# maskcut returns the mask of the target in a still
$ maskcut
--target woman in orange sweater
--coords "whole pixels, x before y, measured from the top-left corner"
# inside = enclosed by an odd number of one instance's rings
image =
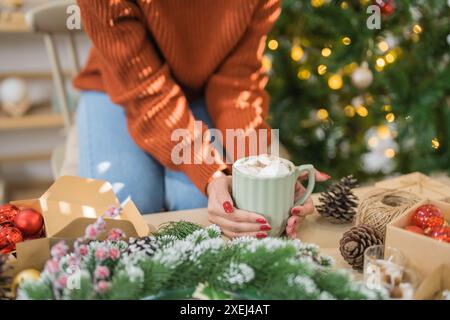
[[[219,150],[228,145],[225,140],[215,143],[211,153],[215,161],[204,161],[205,153],[194,148],[195,140],[213,126],[222,132],[228,129],[260,130],[269,128],[265,120],[268,112],[268,95],[264,89],[267,79],[261,65],[266,35],[280,14],[280,0],[78,0],[84,28],[92,40],[93,46],[86,66],[74,82],[76,87],[83,90],[77,115],[80,156],[79,175],[108,180],[121,200],[131,196],[141,211],[146,213],[157,212],[163,209],[176,210],[208,206],[210,221],[220,225],[226,235],[232,237],[246,235],[264,238],[271,227],[261,215],[234,208],[230,193],[230,167],[223,159]],[[171,155],[178,142],[171,139],[174,129],[183,129],[188,133],[187,146],[192,152],[192,163],[175,163]],[[313,211],[312,201],[308,200],[304,206],[293,208],[293,215],[287,226],[287,233],[294,236],[298,220]],[[202,120],[199,132],[195,132],[195,120]],[[317,180],[327,180],[327,175],[318,173]],[[236,150],[224,150],[229,155]]]

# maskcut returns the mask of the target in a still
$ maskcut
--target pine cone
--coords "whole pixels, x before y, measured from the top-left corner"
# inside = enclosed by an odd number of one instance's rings
[[[364,253],[365,249],[371,246],[375,245],[379,245],[383,244],[383,239],[381,234],[374,228],[370,226],[366,225],[359,225],[361,226],[356,226],[344,233],[342,238],[340,241],[340,252],[343,257],[354,269],[358,270],[362,270],[363,266],[364,258]]]
[[[340,180],[340,182],[330,185],[325,192],[323,192],[319,198],[321,205],[316,207],[319,214],[331,222],[336,224],[347,223],[352,221],[356,213],[356,208],[358,199],[351,190],[357,186],[357,180],[351,175],[344,177]]]
[[[129,238],[128,243],[127,253],[129,254],[132,253],[143,252],[147,255],[152,257],[159,248],[156,237],[150,236],[145,236],[147,237],[137,238]]]

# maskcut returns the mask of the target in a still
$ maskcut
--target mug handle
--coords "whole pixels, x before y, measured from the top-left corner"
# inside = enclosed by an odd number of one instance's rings
[[[310,164],[306,164],[306,165],[297,166],[296,168],[297,178],[299,177],[301,172],[306,171],[308,172],[308,184],[305,191],[304,195],[294,204],[294,206],[298,206],[304,204],[304,203],[308,197],[312,194],[315,184],[315,171],[314,166]]]

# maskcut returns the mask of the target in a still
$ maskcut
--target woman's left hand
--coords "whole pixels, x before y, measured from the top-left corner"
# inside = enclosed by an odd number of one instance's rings
[[[306,216],[312,214],[314,211],[314,206],[312,198],[308,197],[304,204],[300,206],[293,207],[291,210],[291,215],[287,222],[286,231],[286,235],[291,238],[297,238],[297,233],[299,224],[304,220]],[[307,179],[307,173],[303,175],[300,175],[296,183],[295,196],[295,202],[305,193],[305,189],[301,183],[301,181]],[[315,179],[318,182],[323,182],[329,180],[331,177],[327,174],[316,170]]]

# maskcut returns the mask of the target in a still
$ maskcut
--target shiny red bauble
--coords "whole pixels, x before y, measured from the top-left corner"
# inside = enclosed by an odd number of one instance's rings
[[[396,8],[396,4],[394,0],[375,0],[372,2],[380,7],[380,10],[384,17],[385,16],[389,16],[395,12]]]
[[[404,229],[409,231],[412,232],[419,234],[425,234],[424,231],[424,230],[417,226],[411,225],[413,226],[406,226]]]
[[[8,226],[6,227],[0,227],[0,254],[6,254],[12,251],[14,251],[17,243],[23,241],[23,237],[22,234],[18,228]]]
[[[44,222],[43,217],[40,213],[31,208],[27,208],[19,211],[14,220],[15,225],[22,233],[26,237],[35,235],[41,231],[43,227]]]
[[[450,227],[446,226],[438,226],[440,227],[435,227],[431,229],[431,231],[427,234],[432,238],[441,241],[445,242],[450,243]]]
[[[443,225],[445,221],[442,212],[439,208],[434,205],[430,204],[426,204],[421,206],[416,209],[411,218],[411,224],[415,225],[423,229],[431,228]]]
[[[7,223],[11,223],[13,222],[15,217],[19,211],[19,209],[15,206],[10,204],[0,205],[0,225],[6,224]]]

